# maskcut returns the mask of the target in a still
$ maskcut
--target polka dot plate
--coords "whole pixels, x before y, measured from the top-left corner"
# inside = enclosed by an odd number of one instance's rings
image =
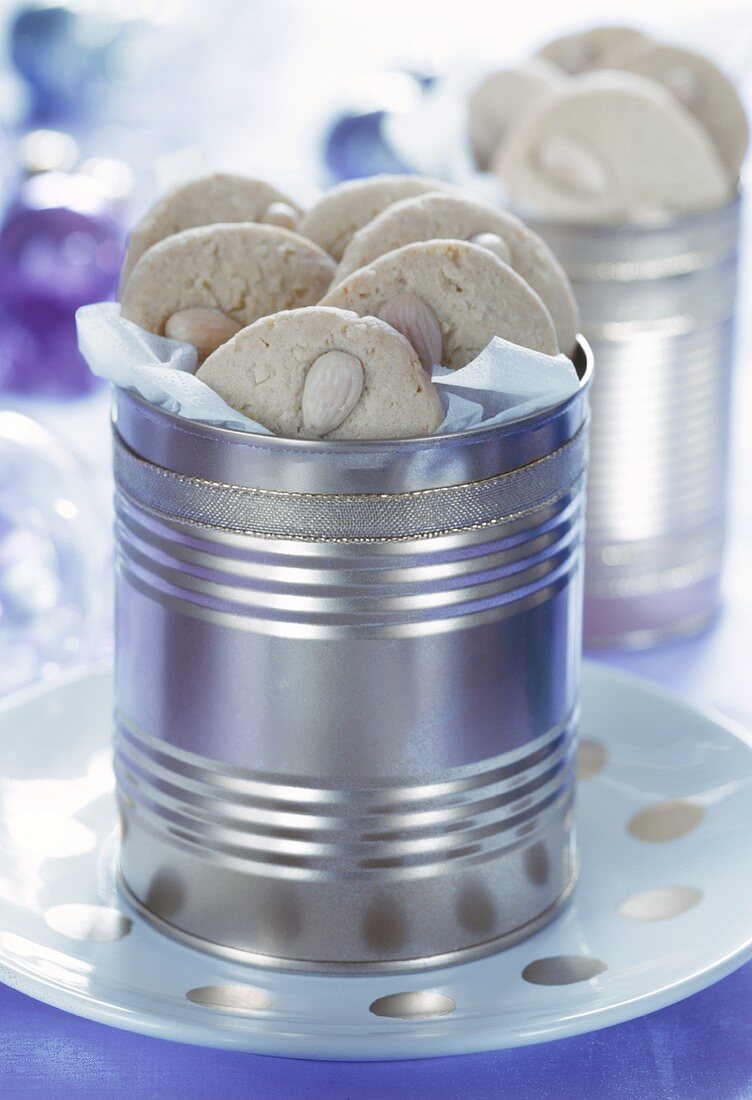
[[[108,672],[95,672],[31,690],[5,701],[0,709],[0,979],[29,995],[90,1019],[170,1039],[281,1056],[335,1059],[389,1059],[457,1054],[538,1042],[596,1029],[652,1011],[707,986],[752,956],[752,877],[748,873],[752,834],[752,740],[732,724],[693,709],[643,683],[595,664],[584,669],[578,829],[583,872],[571,902],[556,920],[533,937],[497,955],[452,967],[395,975],[343,977],[301,975],[225,962],[166,939],[131,911],[115,886],[117,826],[109,752],[113,687]]]

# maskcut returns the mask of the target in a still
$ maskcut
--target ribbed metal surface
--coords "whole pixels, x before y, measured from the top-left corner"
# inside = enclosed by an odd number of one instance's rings
[[[153,739],[120,726],[116,775],[128,817],[126,844],[139,846],[138,866],[125,865],[130,888],[164,918],[173,920],[179,899],[179,927],[189,929],[192,936],[256,958],[350,961],[377,966],[399,957],[421,957],[429,943],[432,955],[452,955],[460,945],[480,946],[496,939],[500,904],[511,928],[523,927],[556,903],[575,871],[570,812],[573,795],[573,721],[523,749],[470,767],[447,770],[439,781],[362,790],[309,786],[293,779],[226,773],[206,758],[170,751]]]
[[[118,591],[116,670],[117,715],[116,766],[124,829],[121,859],[124,882],[138,904],[171,932],[216,951],[302,968],[415,966],[489,950],[527,933],[555,910],[570,889],[575,871],[571,810],[579,668],[584,452],[575,470],[562,454],[556,491],[547,501],[517,499],[518,475],[509,463],[511,511],[474,527],[474,496],[467,497],[468,528],[430,536],[411,534],[408,514],[400,537],[372,542],[254,535],[167,514],[134,498],[134,482],[117,495]],[[585,431],[585,390],[566,405],[530,421],[535,463],[542,439],[559,455],[563,423],[572,439]],[[374,481],[410,482],[408,465],[431,471],[429,440],[396,456],[381,448],[371,462]],[[133,399],[119,394],[118,423],[130,452],[143,445]],[[454,466],[483,465],[482,442],[467,436],[455,440]],[[278,456],[281,477],[292,487],[300,457],[294,452]],[[363,467],[362,449],[343,445],[337,460],[340,478],[349,461]],[[248,481],[260,439],[247,437]],[[181,474],[198,477],[200,464],[182,457]],[[306,479],[318,452],[308,446]],[[436,474],[413,483],[422,492]],[[175,418],[165,415],[163,430],[170,433]],[[139,456],[154,467],[154,451]]]
[[[717,605],[724,544],[730,399],[736,302],[740,202],[738,198],[721,209],[668,222],[620,226],[535,224],[569,271],[582,312],[582,329],[592,346],[599,369],[592,390],[591,460],[589,473],[585,597],[585,641],[592,645],[642,645],[698,629],[711,617]]]

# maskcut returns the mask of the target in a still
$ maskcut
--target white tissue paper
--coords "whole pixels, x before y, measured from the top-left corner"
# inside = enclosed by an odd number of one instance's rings
[[[76,314],[80,350],[93,373],[171,413],[211,425],[271,435],[266,428],[236,411],[194,375],[197,357],[193,346],[146,332],[120,316],[119,306],[113,302],[82,306]],[[565,356],[550,357],[495,337],[476,359],[457,371],[437,367],[432,375],[447,414],[436,434],[448,434],[482,426],[495,426],[524,417],[565,400],[576,392],[580,384],[573,363]]]

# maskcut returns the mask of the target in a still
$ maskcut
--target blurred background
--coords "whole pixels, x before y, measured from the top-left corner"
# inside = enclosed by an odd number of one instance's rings
[[[228,169],[268,178],[305,204],[331,182],[375,172],[406,170],[388,139],[387,120],[414,109],[436,80],[456,72],[475,73],[520,57],[555,34],[599,22],[624,22],[703,50],[721,63],[749,97],[752,62],[752,13],[747,2],[718,7],[704,0],[633,0],[632,4],[577,0],[565,7],[543,0],[511,5],[471,0],[381,0],[372,6],[339,0],[139,0],[94,0],[68,4],[0,2],[0,693],[60,669],[110,656],[110,545],[108,392],[89,374],[75,347],[74,313],[78,305],[113,297],[127,228],[164,188],[209,170]],[[724,680],[729,651],[740,645],[735,630],[725,630],[712,647],[688,649],[685,660],[666,666],[660,653],[632,658],[638,669],[680,688],[710,682],[727,710],[746,711],[738,679]],[[748,581],[749,494],[735,494],[734,527],[745,534],[732,542],[727,606],[734,622],[752,618]],[[737,410],[750,409],[747,331],[743,307]],[[744,433],[737,430],[736,478],[751,460]]]

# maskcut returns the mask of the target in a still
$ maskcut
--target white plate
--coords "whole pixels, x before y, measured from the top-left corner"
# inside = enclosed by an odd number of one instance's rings
[[[572,903],[559,918],[532,938],[497,955],[460,966],[397,976],[339,978],[290,974],[224,962],[171,942],[130,912],[113,883],[118,829],[109,756],[112,701],[111,676],[95,672],[29,691],[5,702],[0,711],[0,979],[24,993],[87,1018],[170,1039],[283,1056],[336,1059],[386,1059],[456,1054],[520,1045],[589,1031],[635,1017],[681,999],[720,978],[752,955],[752,877],[748,871],[752,836],[752,744],[741,730],[603,666],[589,665],[584,673],[582,732],[585,743],[578,821],[583,872]]]

